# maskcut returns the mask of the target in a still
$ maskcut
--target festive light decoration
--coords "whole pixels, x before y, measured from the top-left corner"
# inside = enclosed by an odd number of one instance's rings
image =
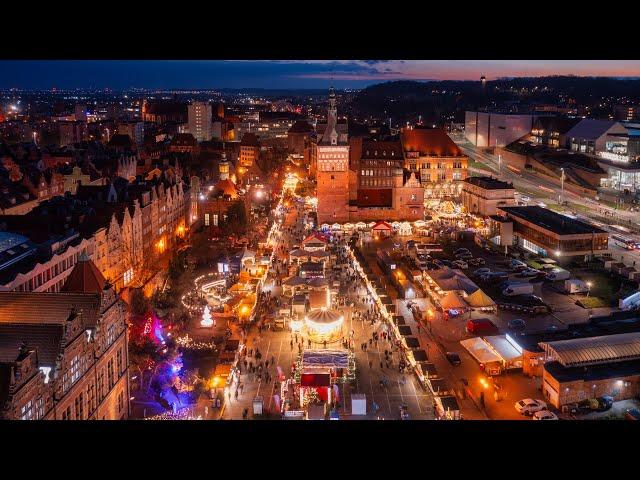
[[[189,408],[183,408],[174,413],[170,412],[163,413],[155,416],[145,418],[145,420],[150,420],[154,421],[161,420],[201,420],[203,419],[201,415],[194,416]]]
[[[202,327],[210,327],[215,326],[215,322],[212,318],[210,312],[208,304],[207,306],[205,306],[201,322],[200,323]]]

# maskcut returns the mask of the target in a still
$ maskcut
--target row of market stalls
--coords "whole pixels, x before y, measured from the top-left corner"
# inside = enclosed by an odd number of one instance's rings
[[[438,418],[445,419],[460,419],[460,409],[453,390],[444,379],[437,374],[434,364],[429,363],[428,352],[423,349],[418,337],[414,335],[411,327],[407,325],[404,316],[396,314],[395,306],[386,294],[385,290],[380,284],[378,278],[374,275],[361,252],[353,242],[348,249],[353,261],[356,270],[363,279],[371,296],[375,301],[382,315],[390,326],[396,339],[402,347],[410,367],[417,375],[420,382],[434,394],[434,401],[436,406]]]
[[[364,223],[366,222],[338,224],[340,223],[328,224],[322,224],[320,227],[323,232],[369,232],[373,235],[388,236],[393,234],[397,234],[403,236],[410,236],[421,231],[427,227],[427,222],[423,220],[418,220],[414,222],[389,222],[383,221]]]

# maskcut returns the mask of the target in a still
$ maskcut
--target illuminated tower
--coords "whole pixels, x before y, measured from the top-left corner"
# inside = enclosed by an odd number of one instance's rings
[[[316,148],[317,169],[318,223],[341,223],[349,221],[349,147],[347,133],[339,133],[335,91],[332,87],[329,91],[329,104],[326,127],[322,133],[319,132]]]

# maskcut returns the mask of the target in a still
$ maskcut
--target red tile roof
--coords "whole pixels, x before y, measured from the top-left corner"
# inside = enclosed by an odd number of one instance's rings
[[[401,139],[405,152],[413,152],[418,151],[421,155],[430,156],[463,156],[463,153],[443,129],[416,129],[406,130],[401,131]]]
[[[360,207],[392,207],[392,189],[358,189],[357,204]]]
[[[317,243],[315,242],[319,241],[324,244],[328,243],[327,242],[327,241],[323,236],[318,233],[314,233],[305,238],[302,242],[302,244],[313,243]]]
[[[226,179],[218,182],[215,186],[215,191],[216,195],[226,195],[234,199],[238,197],[238,192],[234,183],[230,179]]]
[[[384,221],[378,221],[372,228],[372,230],[392,230],[392,226],[386,222]]]
[[[74,267],[62,289],[63,292],[94,293],[101,293],[107,282],[102,274],[85,253],[78,259],[78,263]]]

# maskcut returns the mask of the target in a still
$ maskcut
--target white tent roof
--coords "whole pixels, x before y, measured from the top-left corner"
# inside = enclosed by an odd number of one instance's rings
[[[499,335],[495,336],[489,336],[484,338],[484,341],[488,344],[506,361],[511,361],[516,359],[522,357],[522,353],[506,338],[506,335]]]
[[[492,350],[488,344],[480,337],[476,337],[468,339],[460,341],[460,344],[480,363],[501,362],[502,358]]]

